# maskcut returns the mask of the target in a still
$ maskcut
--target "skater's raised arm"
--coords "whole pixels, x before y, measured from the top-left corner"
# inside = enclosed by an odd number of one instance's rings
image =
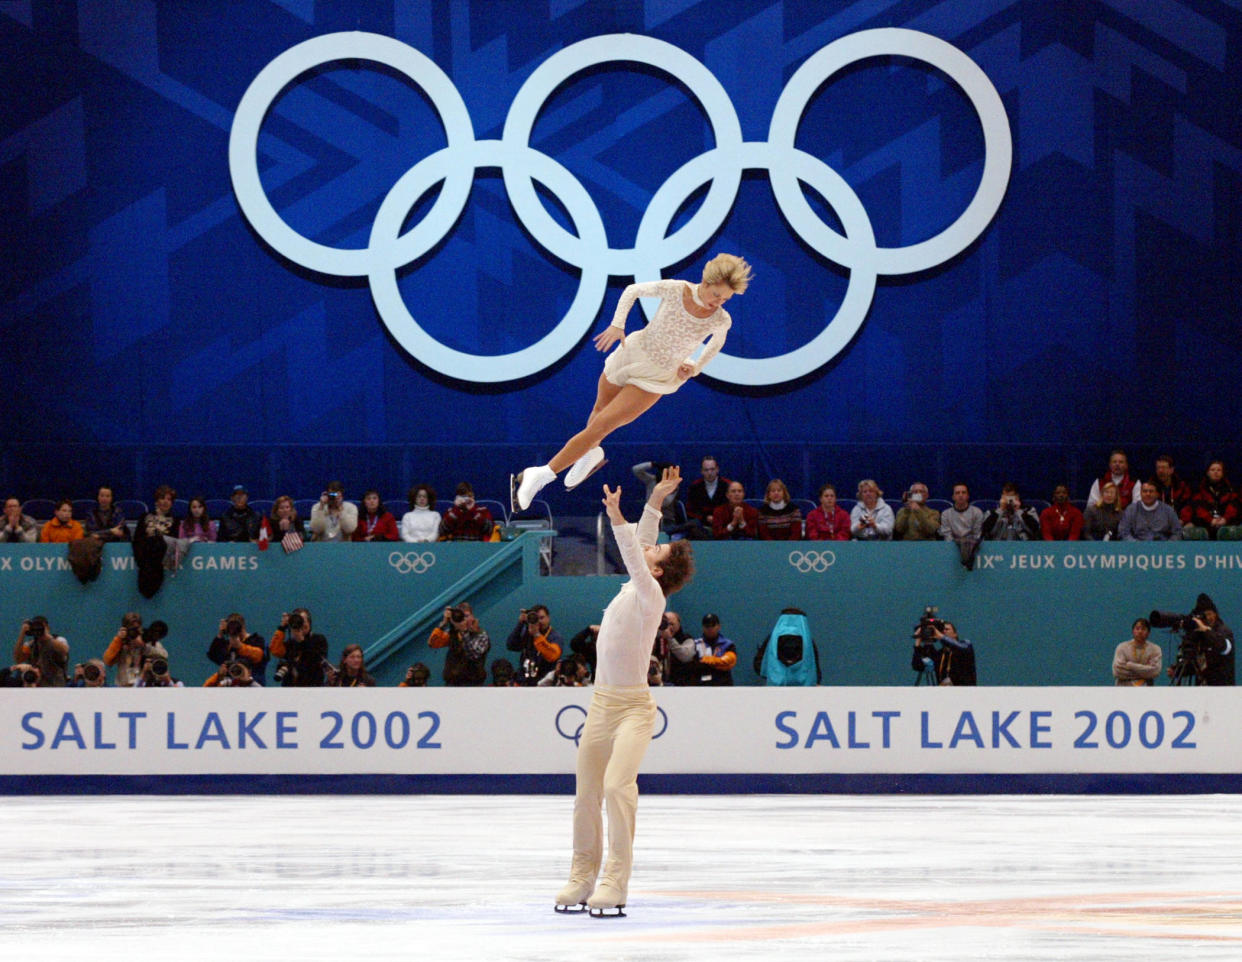
[[[679,467],[673,466],[665,469],[661,480],[654,485],[637,526],[636,533],[637,540],[640,545],[650,545],[658,543],[659,527],[663,517],[662,506],[665,498],[676,491],[681,479]]]

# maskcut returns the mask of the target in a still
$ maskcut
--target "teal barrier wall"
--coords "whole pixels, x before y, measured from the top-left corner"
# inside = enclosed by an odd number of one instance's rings
[[[757,684],[750,661],[782,607],[799,606],[808,613],[821,657],[824,685],[912,684],[909,634],[924,605],[935,604],[975,646],[981,685],[1109,685],[1112,650],[1128,636],[1131,620],[1156,608],[1188,611],[1201,590],[1214,596],[1226,623],[1242,620],[1242,548],[1232,543],[987,545],[972,573],[961,568],[955,546],[939,543],[861,544],[696,543],[696,580],[670,602],[692,631],[707,610],[720,614],[725,634],[739,644],[738,684]],[[150,601],[140,598],[128,546],[108,546],[103,576],[82,586],[67,568],[64,546],[0,545],[0,632],[7,631],[6,658],[24,617],[43,613],[70,642],[73,662],[102,654],[126,610],[139,610],[147,622],[160,618],[169,623],[173,672],[188,684],[199,684],[215,669],[204,655],[220,619],[235,609],[269,640],[282,612],[303,604],[314,612],[315,628],[327,636],[334,661],[346,643],[364,644],[372,670],[382,684],[397,684],[412,661],[429,663],[437,684],[444,657],[426,647],[426,636],[442,608],[453,600],[472,599],[498,657],[521,607],[544,602],[567,641],[579,628],[598,619],[624,577],[539,577],[536,536],[506,544],[312,545],[292,555],[248,545],[195,545],[182,570]],[[1169,634],[1157,631],[1152,638],[1171,656]]]

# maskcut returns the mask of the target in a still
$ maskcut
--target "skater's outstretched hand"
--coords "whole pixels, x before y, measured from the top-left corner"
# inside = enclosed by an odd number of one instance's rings
[[[652,506],[659,509],[667,497],[678,489],[681,482],[680,467],[674,465],[664,469],[661,479],[653,488],[649,501]]]
[[[621,489],[619,486],[614,489],[610,489],[606,484],[602,487],[604,496],[602,502],[611,521],[615,524],[621,524],[625,523],[625,519],[620,507]]]
[[[598,352],[606,352],[619,342],[623,348],[625,345],[625,334],[623,329],[610,325],[594,338],[594,343]]]

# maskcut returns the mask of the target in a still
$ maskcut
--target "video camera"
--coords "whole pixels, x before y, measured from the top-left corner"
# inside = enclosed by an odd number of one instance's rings
[[[919,644],[930,644],[936,640],[938,632],[943,632],[946,622],[936,617],[939,609],[935,606],[926,606],[919,620],[913,629],[911,637]]]
[[[1153,629],[1166,629],[1183,634],[1198,630],[1193,620],[1198,616],[1194,614],[1180,614],[1168,611],[1153,610],[1150,614],[1148,619]]]

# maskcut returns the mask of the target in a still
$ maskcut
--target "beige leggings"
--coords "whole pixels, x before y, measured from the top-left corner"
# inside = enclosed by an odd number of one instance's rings
[[[637,775],[640,763],[650,743],[658,709],[646,685],[639,687],[595,686],[578,749],[573,829],[574,860],[571,875],[591,879],[599,873],[603,852],[603,822],[601,806],[606,803],[608,818],[608,859],[601,878],[626,895],[632,867],[636,809],[638,797]]]

